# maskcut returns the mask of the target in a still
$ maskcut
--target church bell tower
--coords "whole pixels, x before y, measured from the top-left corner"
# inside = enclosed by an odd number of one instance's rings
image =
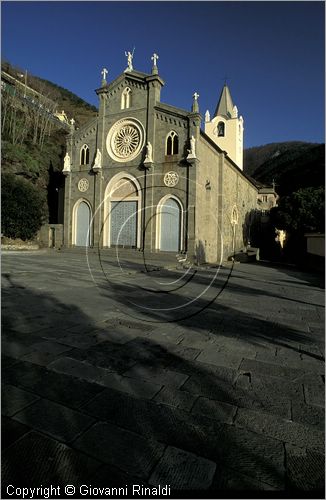
[[[238,109],[233,103],[229,88],[225,83],[223,88],[212,120],[211,121],[209,111],[206,111],[205,118],[205,132],[222,150],[226,151],[228,155],[236,164],[243,171],[243,125],[244,121],[242,116],[238,117]]]

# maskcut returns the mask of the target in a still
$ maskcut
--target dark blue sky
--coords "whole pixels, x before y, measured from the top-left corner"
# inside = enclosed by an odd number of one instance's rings
[[[97,105],[97,97],[93,90],[100,86],[103,65],[109,69],[108,81],[115,79],[126,67],[125,50],[131,50],[135,45],[134,68],[148,73],[151,69],[151,56],[154,51],[159,54],[158,67],[165,84],[161,96],[161,101],[190,110],[194,90],[199,93],[200,110],[203,116],[207,108],[213,113],[226,75],[233,99],[245,121],[245,148],[278,141],[299,140],[324,143],[324,89],[325,85],[324,22],[324,1],[262,2],[90,2],[10,2],[2,1],[2,57],[36,75],[52,81],[72,91],[90,103]]]

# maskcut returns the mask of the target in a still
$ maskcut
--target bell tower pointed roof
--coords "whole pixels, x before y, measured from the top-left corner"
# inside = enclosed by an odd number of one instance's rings
[[[232,117],[233,113],[233,109],[234,107],[232,99],[229,88],[225,83],[224,85],[214,114],[214,117],[219,116],[224,116],[230,118]]]

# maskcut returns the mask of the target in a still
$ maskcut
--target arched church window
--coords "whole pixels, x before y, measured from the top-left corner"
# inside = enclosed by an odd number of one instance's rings
[[[127,109],[131,107],[131,97],[132,93],[130,88],[128,87],[126,87],[122,93],[121,98],[121,109]]]
[[[178,136],[176,132],[175,131],[171,131],[168,135],[166,141],[166,155],[173,155],[178,154],[179,144]]]
[[[223,123],[222,121],[218,123],[217,128],[217,133],[218,137],[222,137],[225,136],[225,126],[224,121]]]
[[[83,165],[88,165],[89,163],[89,155],[90,155],[89,151],[89,147],[85,144],[84,144],[81,149],[80,154],[80,164]]]

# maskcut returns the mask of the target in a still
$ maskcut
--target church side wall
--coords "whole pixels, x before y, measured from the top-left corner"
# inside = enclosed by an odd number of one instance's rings
[[[257,198],[258,190],[229,162],[228,158],[225,157],[223,177],[223,216],[224,220],[223,227],[223,234],[224,260],[233,255],[233,250],[241,250],[250,240],[250,226],[256,214],[257,204]]]
[[[197,257],[199,262],[203,262],[214,263],[219,262],[221,254],[221,243],[219,227],[220,222],[219,205],[219,192],[221,188],[219,180],[219,167],[222,155],[201,139],[198,142],[196,154],[201,160],[197,167],[196,198],[196,237],[195,246]]]

